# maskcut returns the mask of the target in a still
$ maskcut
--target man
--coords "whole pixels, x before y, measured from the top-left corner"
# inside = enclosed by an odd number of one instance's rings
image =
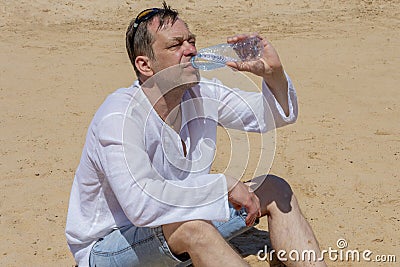
[[[225,241],[253,226],[259,217],[267,216],[272,244],[276,250],[313,250],[319,254],[318,244],[310,227],[302,215],[289,185],[282,179],[272,176],[253,181],[254,191],[236,178],[221,174],[209,174],[214,149],[208,140],[216,141],[216,127],[220,125],[248,131],[264,132],[276,125],[265,125],[268,120],[265,105],[270,105],[277,127],[296,121],[297,107],[295,91],[289,79],[285,74],[277,53],[268,41],[260,37],[264,45],[263,57],[256,61],[238,63],[230,62],[226,65],[241,71],[248,71],[264,78],[262,94],[227,89],[217,81],[209,82],[199,77],[199,72],[190,65],[190,59],[196,55],[195,38],[184,21],[164,1],[162,9],[153,8],[141,12],[128,28],[126,38],[128,53],[138,78],[131,87],[119,89],[107,98],[94,117],[89,128],[83,153],[72,187],[66,229],[68,244],[79,266],[174,266],[190,258],[194,266],[245,266],[249,265]],[[288,266],[304,265],[326,266],[323,262],[288,262]],[[238,35],[227,39],[231,43],[245,39],[249,35]]]

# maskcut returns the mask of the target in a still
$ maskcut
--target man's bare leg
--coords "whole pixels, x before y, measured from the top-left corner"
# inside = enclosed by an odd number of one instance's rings
[[[317,259],[320,255],[319,245],[310,226],[302,214],[296,199],[288,183],[277,176],[270,175],[265,179],[258,177],[252,180],[253,184],[250,186],[255,189],[255,193],[259,198],[261,206],[262,216],[268,215],[268,224],[270,235],[272,245],[275,251],[283,250],[288,253],[292,250],[297,250],[301,256],[302,251],[307,250],[315,251]],[[303,261],[290,261],[288,254],[284,255],[289,260],[283,263],[288,266],[326,266],[325,262]]]
[[[249,266],[249,264],[241,258],[224,239],[213,225],[206,221],[196,220],[192,221],[182,222],[163,225],[163,233],[172,252],[177,255],[187,252],[191,258],[194,266]]]

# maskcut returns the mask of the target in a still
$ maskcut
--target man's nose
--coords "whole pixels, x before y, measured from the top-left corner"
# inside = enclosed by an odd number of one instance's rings
[[[197,51],[196,46],[186,41],[184,43],[184,55],[187,56],[193,56],[197,54]]]

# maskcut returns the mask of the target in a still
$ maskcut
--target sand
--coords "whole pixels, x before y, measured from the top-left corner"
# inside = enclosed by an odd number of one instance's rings
[[[227,36],[244,32],[258,32],[269,39],[277,49],[287,71],[295,83],[299,98],[300,114],[297,124],[277,130],[277,148],[271,172],[288,180],[299,200],[303,213],[313,227],[322,249],[337,249],[337,240],[342,237],[348,242],[348,249],[371,250],[374,255],[397,255],[397,265],[400,260],[400,189],[399,185],[400,155],[400,108],[398,92],[400,60],[400,1],[337,0],[325,1],[304,0],[298,1],[245,1],[177,0],[169,3],[176,7],[198,38],[198,48],[223,42]],[[34,0],[30,1],[0,1],[0,108],[1,112],[0,165],[0,266],[72,266],[74,261],[67,248],[64,231],[69,194],[75,170],[78,164],[88,124],[97,108],[108,94],[120,87],[129,86],[135,78],[124,48],[124,33],[130,19],[145,7],[160,6],[160,1],[109,1],[99,0],[65,1]],[[395,266],[395,263],[329,261],[329,266]],[[269,265],[250,254],[246,259],[253,266]],[[267,222],[263,219],[258,228],[261,232],[267,230]],[[222,162],[216,162],[213,169],[217,171],[222,167]]]

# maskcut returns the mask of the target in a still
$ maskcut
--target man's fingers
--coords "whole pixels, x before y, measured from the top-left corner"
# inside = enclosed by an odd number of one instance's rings
[[[244,40],[248,38],[253,36],[255,34],[238,34],[227,38],[227,42],[230,43],[235,43],[239,41]]]
[[[255,221],[257,217],[258,216],[248,214],[246,218],[246,226],[250,226],[254,225]]]
[[[229,201],[235,209],[239,209],[243,207],[246,209],[247,215],[245,221],[247,226],[252,226],[257,218],[260,217],[260,202],[256,194],[246,185],[239,181],[235,186],[232,187],[228,197]]]
[[[261,210],[260,203],[259,199],[256,194],[252,193],[250,204],[246,207],[248,214],[246,218],[246,225],[248,226],[252,226],[255,222],[255,220],[259,217],[261,217]]]
[[[248,226],[252,226],[257,218],[258,217],[259,217],[260,212],[259,208],[254,207],[253,210],[248,209],[248,214],[246,218],[246,225]]]
[[[236,62],[227,62],[226,65],[236,70],[243,71],[252,72],[252,69],[255,68],[250,65],[255,63],[253,62],[246,62],[238,61]]]

